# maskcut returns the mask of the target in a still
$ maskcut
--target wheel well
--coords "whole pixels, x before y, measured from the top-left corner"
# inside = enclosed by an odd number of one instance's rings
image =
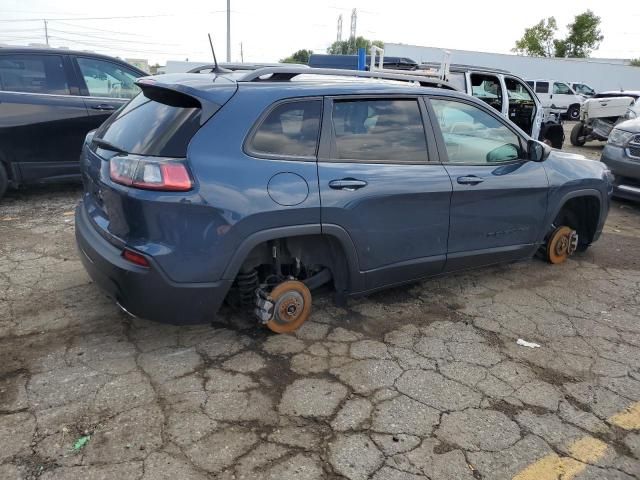
[[[14,180],[13,176],[14,177],[12,169],[9,164],[4,155],[0,151],[0,164],[3,166],[6,173],[8,179],[10,183]]]
[[[245,258],[240,268],[238,275],[243,275],[258,270],[260,282],[264,281],[266,276],[276,268],[281,268],[286,276],[293,276],[302,280],[309,277],[325,268],[330,271],[334,286],[337,292],[343,292],[347,290],[349,279],[349,268],[344,250],[338,239],[327,235],[304,235],[298,236],[275,238],[256,245]]]
[[[554,221],[554,225],[557,227],[562,225],[566,225],[577,231],[579,239],[579,245],[584,247],[588,246],[592,242],[596,232],[599,220],[600,212],[600,200],[594,196],[582,196],[569,199],[562,207]]]

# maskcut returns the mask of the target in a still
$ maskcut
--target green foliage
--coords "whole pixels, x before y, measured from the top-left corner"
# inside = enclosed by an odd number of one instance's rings
[[[557,24],[554,16],[541,20],[538,24],[526,29],[522,38],[516,42],[513,52],[534,56],[584,58],[588,57],[592,51],[597,49],[604,38],[599,28],[601,21],[600,17],[596,16],[593,11],[588,10],[583,13],[575,16],[573,23],[567,25],[568,33],[565,39],[554,38],[557,31]]]
[[[599,28],[601,20],[592,10],[587,11],[575,17],[574,22],[566,26],[569,32],[567,37],[562,41],[563,45],[561,50],[556,52],[556,56],[561,56],[575,58],[588,58],[592,51],[597,49],[604,37]]]
[[[289,63],[308,64],[310,55],[314,53],[312,50],[302,49],[297,51],[288,57],[279,61],[282,63]]]
[[[554,41],[554,37],[557,30],[557,24],[554,17],[541,20],[538,24],[526,29],[522,38],[516,42],[515,48],[511,51],[525,55],[547,57],[553,56],[555,50]]]
[[[373,45],[383,48],[384,42],[377,40],[372,41],[360,36],[359,36],[354,39],[339,41],[334,42],[327,50],[327,54],[351,54],[349,55],[357,54],[359,48],[364,48],[369,54],[369,48]]]
[[[635,58],[637,59],[633,59],[630,61],[630,65],[633,66],[640,67],[640,58]]]

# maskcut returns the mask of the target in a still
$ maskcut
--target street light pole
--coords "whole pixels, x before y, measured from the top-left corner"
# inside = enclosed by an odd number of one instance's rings
[[[46,45],[49,46],[48,26],[48,23],[46,19],[42,21],[44,21],[45,39]]]
[[[230,0],[227,0],[227,53],[226,58],[227,62],[231,62],[231,44],[230,25],[231,21],[230,20],[231,16],[230,7]]]

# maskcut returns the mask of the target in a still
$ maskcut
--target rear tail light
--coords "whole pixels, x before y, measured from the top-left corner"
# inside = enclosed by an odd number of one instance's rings
[[[122,253],[122,257],[126,260],[139,266],[149,267],[149,262],[146,257],[139,253],[129,249],[125,248]]]
[[[112,181],[124,185],[142,189],[165,191],[186,191],[191,190],[193,183],[185,164],[177,160],[155,159],[132,157],[115,156],[110,159],[110,177]]]

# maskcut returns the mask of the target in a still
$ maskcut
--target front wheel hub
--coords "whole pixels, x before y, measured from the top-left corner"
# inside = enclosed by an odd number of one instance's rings
[[[571,255],[576,251],[578,244],[578,235],[576,231],[567,226],[561,226],[554,230],[549,239],[547,245],[547,258],[550,263],[555,264],[563,263]]]

